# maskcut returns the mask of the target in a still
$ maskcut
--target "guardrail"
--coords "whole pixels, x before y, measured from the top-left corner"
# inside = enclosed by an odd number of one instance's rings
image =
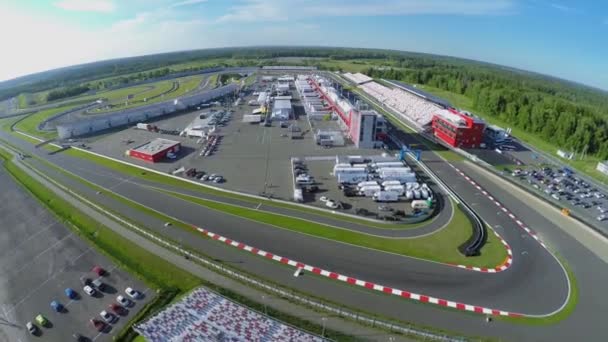
[[[406,154],[412,159],[449,195],[456,201],[458,206],[463,209],[473,226],[473,233],[469,239],[458,248],[461,253],[466,256],[476,256],[487,240],[487,234],[485,226],[478,215],[469,206],[463,199],[444,182],[429,168],[421,161],[416,159],[417,158],[410,152]]]

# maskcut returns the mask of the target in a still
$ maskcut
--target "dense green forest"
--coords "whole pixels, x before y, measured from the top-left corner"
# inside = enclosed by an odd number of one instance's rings
[[[366,72],[369,76],[381,78],[400,80],[409,83],[426,85],[464,95],[473,100],[473,105],[476,110],[500,119],[509,124],[540,136],[556,145],[580,152],[585,149],[589,153],[604,159],[608,158],[608,94],[588,87],[577,85],[540,75],[482,65],[466,64],[455,65],[439,61],[426,61],[403,59],[390,69],[370,67]]]
[[[73,86],[50,91],[47,96],[47,101],[52,101],[65,98],[79,95],[85,93],[90,90],[89,86],[85,85],[79,85],[77,86]]]

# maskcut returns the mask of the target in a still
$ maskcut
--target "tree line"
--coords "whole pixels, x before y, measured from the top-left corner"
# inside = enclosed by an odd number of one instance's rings
[[[608,97],[606,93],[587,87],[573,84],[541,75],[513,70],[507,70],[485,65],[463,64],[450,64],[442,62],[404,59],[389,69],[371,67],[364,72],[370,76],[403,81],[409,83],[426,85],[466,96],[472,100],[474,110],[499,119],[508,124],[538,136],[557,146],[576,152],[586,151],[603,159],[608,159]]]
[[[77,86],[73,86],[59,89],[51,91],[47,94],[47,101],[52,101],[69,97],[80,95],[89,91],[90,90],[89,86],[85,85],[79,85]]]

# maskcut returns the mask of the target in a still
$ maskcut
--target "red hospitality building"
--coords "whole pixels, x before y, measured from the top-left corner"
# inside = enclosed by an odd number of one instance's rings
[[[483,141],[483,132],[485,128],[485,123],[481,120],[475,117],[461,113],[453,109],[440,110],[433,116],[432,125],[433,131],[435,136],[450,146],[462,148],[478,148]]]
[[[170,140],[166,139],[158,138],[132,149],[128,150],[126,154],[134,158],[140,159],[145,161],[154,163],[159,161],[167,157],[169,153],[175,155],[179,150],[181,145],[180,142]]]

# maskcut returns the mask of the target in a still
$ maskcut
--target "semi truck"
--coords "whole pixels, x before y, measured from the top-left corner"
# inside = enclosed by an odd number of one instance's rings
[[[398,196],[403,196],[405,190],[403,186],[401,185],[390,185],[384,187],[384,191],[389,192],[393,192],[398,194]]]
[[[372,185],[370,186],[365,186],[360,189],[359,190],[359,194],[367,197],[371,197],[372,196],[376,193],[381,191],[381,187],[378,185],[374,186]]]
[[[396,192],[388,191],[380,191],[375,193],[372,197],[374,201],[379,202],[394,202],[398,201],[399,197],[399,196]]]

